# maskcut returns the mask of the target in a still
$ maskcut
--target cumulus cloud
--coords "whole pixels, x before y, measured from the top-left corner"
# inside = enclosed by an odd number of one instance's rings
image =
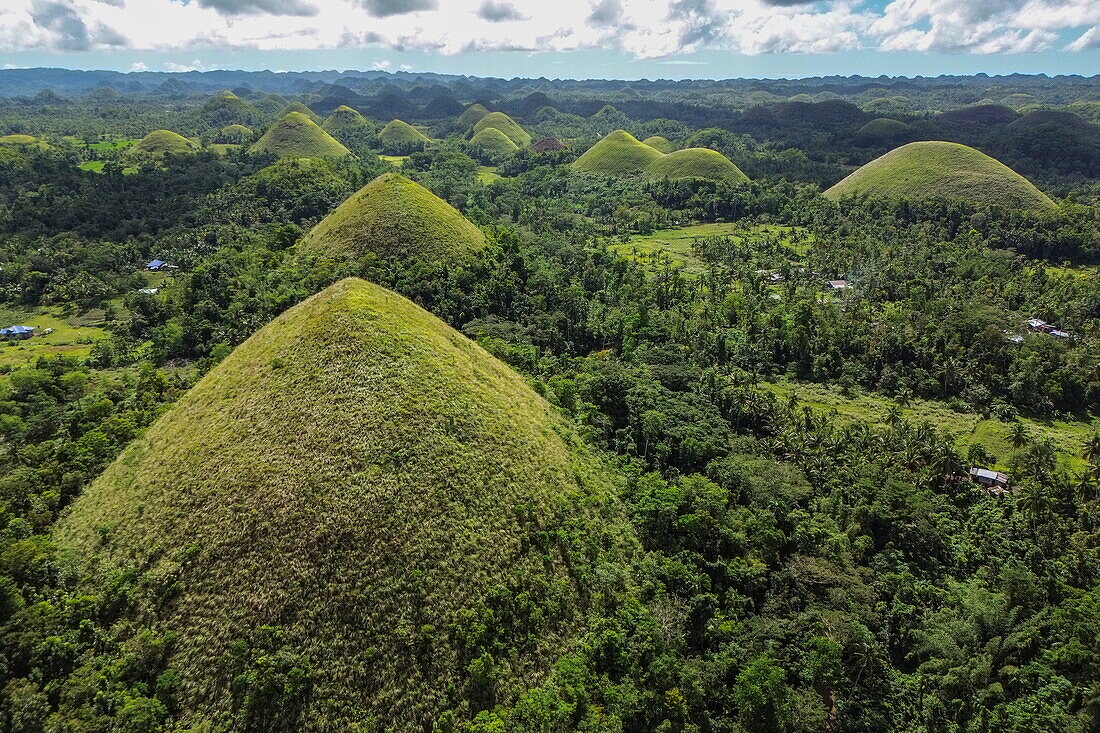
[[[310,0],[2,0],[0,11],[0,53],[32,49],[80,52],[129,46],[134,49],[188,53],[193,47],[281,51],[367,47],[444,54],[522,50],[552,52],[594,48],[614,49],[637,58],[669,59],[704,48],[742,54],[819,53],[858,50],[993,54],[1033,52],[1055,47],[1062,35],[1073,28],[1075,39],[1061,45],[1069,52],[1100,48],[1100,2],[1096,0],[892,0],[884,6],[856,0],[534,0]]]
[[[282,15],[302,17],[312,17],[318,15],[320,11],[317,7],[303,0],[198,0],[198,5],[213,9],[224,15]]]
[[[510,3],[499,0],[485,0],[478,9],[477,16],[489,22],[499,22],[525,20],[525,16]]]

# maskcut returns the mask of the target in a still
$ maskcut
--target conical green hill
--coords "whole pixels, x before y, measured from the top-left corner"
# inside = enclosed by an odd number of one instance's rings
[[[175,132],[161,129],[150,132],[140,141],[129,149],[127,153],[134,156],[141,155],[150,155],[157,156],[169,153],[185,153],[194,151],[196,147],[191,141]]]
[[[24,134],[12,134],[0,136],[0,145],[26,147],[47,147],[45,142],[33,136]]]
[[[335,137],[346,132],[367,129],[373,129],[374,125],[365,118],[357,110],[345,105],[340,105],[329,116],[322,127],[327,132]]]
[[[457,119],[458,123],[464,127],[471,127],[477,123],[482,118],[489,113],[489,110],[481,104],[475,103],[469,106],[461,113]]]
[[[670,153],[654,160],[646,167],[646,174],[652,177],[674,179],[695,178],[719,181],[729,181],[738,182],[747,181],[748,177],[731,161],[720,153],[708,148],[688,148]]]
[[[836,200],[846,196],[865,196],[886,198],[937,199],[952,199],[971,203],[1034,210],[1045,210],[1054,207],[1053,202],[1025,178],[993,158],[965,145],[939,141],[910,143],[895,149],[863,166],[825,192],[825,197]]]
[[[662,153],[638,140],[632,135],[622,130],[616,130],[603,138],[571,164],[572,169],[580,171],[610,176],[639,174],[644,171],[654,161],[661,157]]]
[[[511,139],[517,146],[522,147],[530,144],[532,140],[531,136],[517,123],[509,116],[501,112],[490,112],[479,120],[474,126],[475,135],[483,130],[490,128],[498,129]]]
[[[348,155],[350,151],[306,116],[297,112],[291,112],[279,118],[249,150],[254,153],[269,153],[281,157],[342,157]]]
[[[676,146],[665,137],[656,135],[647,138],[641,142],[652,147],[660,152],[665,154],[673,152],[676,150]]]
[[[396,173],[386,173],[375,179],[350,197],[311,230],[299,244],[301,251],[339,258],[358,259],[371,254],[381,258],[417,258],[429,261],[459,257],[485,246],[485,237],[479,229],[449,204],[418,184]]]
[[[497,128],[488,127],[475,134],[469,142],[469,147],[473,153],[486,156],[495,160],[504,158],[516,152],[519,148],[510,138]]]
[[[401,120],[395,119],[383,127],[379,134],[379,140],[385,152],[400,155],[421,150],[431,142],[430,138],[411,125]]]
[[[567,423],[510,368],[411,301],[363,280],[347,279],[294,307],[257,332],[210,372],[99,477],[56,525],[54,538],[67,565],[95,590],[117,580],[119,569],[140,568],[127,617],[136,626],[177,633],[168,662],[178,675],[181,716],[192,730],[354,730],[427,731],[442,711],[478,696],[482,682],[473,663],[490,644],[502,703],[544,678],[553,660],[583,628],[584,616],[616,590],[595,581],[599,565],[622,562],[634,545],[615,498],[615,477],[582,446]],[[523,598],[522,620],[510,620],[518,606],[492,616],[500,598]],[[482,638],[473,625],[490,624]]]

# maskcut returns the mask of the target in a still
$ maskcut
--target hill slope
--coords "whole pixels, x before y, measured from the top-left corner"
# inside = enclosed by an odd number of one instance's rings
[[[460,114],[457,119],[458,123],[464,127],[470,127],[474,125],[490,112],[488,109],[480,103],[473,103]]]
[[[383,127],[378,136],[384,152],[399,155],[421,150],[432,141],[428,137],[411,125],[399,119],[395,119]]]
[[[371,254],[387,259],[394,258],[448,259],[475,251],[485,245],[485,237],[479,229],[449,204],[418,184],[396,173],[386,173],[373,180],[345,201],[310,231],[299,244],[301,251],[340,258],[358,259]]]
[[[638,140],[632,135],[622,130],[617,130],[605,136],[570,165],[573,170],[612,176],[637,174],[642,172],[654,161],[661,157],[662,153]]]
[[[722,154],[708,148],[688,148],[670,153],[654,160],[645,169],[646,174],[653,177],[673,179],[698,178],[719,181],[747,181],[748,177],[731,161]]]
[[[654,135],[656,136],[651,136],[642,141],[643,143],[652,147],[660,152],[665,154],[673,152],[676,150],[676,146],[666,138],[662,136]]]
[[[899,147],[868,163],[826,191],[825,196],[835,200],[852,194],[887,198],[902,197],[917,199],[945,198],[983,204],[1035,210],[1052,209],[1053,202],[1027,180],[1000,162],[970,147],[951,142],[916,142]]]
[[[519,147],[523,147],[531,143],[533,137],[509,116],[501,112],[490,112],[482,117],[474,126],[475,135],[489,128],[494,128],[503,133]]]
[[[127,155],[135,156],[140,155],[152,155],[157,156],[169,153],[177,154],[195,151],[195,145],[191,141],[175,132],[161,129],[152,131],[127,151]]]
[[[269,153],[281,157],[342,157],[348,155],[350,151],[306,116],[297,112],[291,112],[278,119],[249,150],[254,153]]]
[[[173,587],[135,614],[156,629],[175,629],[180,635],[170,660],[180,675],[179,697],[189,724],[231,718],[238,730],[346,730],[384,721],[386,730],[424,730],[443,709],[476,696],[479,679],[469,665],[493,644],[504,694],[537,681],[603,590],[589,579],[596,563],[623,557],[632,543],[612,496],[613,477],[580,446],[567,424],[508,367],[414,303],[375,285],[349,278],[291,309],[255,334],[208,374],[96,481],[58,524],[54,537],[76,563],[101,578],[136,560],[154,585]],[[249,670],[270,674],[281,665],[309,668],[305,684],[265,688],[259,705],[245,705]],[[512,598],[522,594],[535,612],[509,625],[504,610],[481,636],[470,624],[489,613],[503,593]],[[276,650],[265,656],[262,626],[280,627]],[[254,667],[232,645],[242,639],[260,652]]]
[[[489,127],[478,132],[470,140],[468,146],[474,158],[486,158],[497,162],[516,152],[519,148],[510,138],[497,128]]]

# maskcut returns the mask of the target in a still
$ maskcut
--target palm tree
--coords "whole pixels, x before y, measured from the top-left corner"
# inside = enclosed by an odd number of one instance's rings
[[[1013,422],[1010,434],[1010,440],[1014,449],[1018,450],[1028,443],[1030,437],[1024,424],[1018,420]]]
[[[1100,463],[1100,433],[1094,433],[1085,441],[1083,455],[1086,460],[1093,464]]]
[[[1041,483],[1029,480],[1019,493],[1016,504],[1017,508],[1028,516],[1031,529],[1034,534],[1038,525],[1047,517],[1052,510],[1054,505],[1053,499]]]

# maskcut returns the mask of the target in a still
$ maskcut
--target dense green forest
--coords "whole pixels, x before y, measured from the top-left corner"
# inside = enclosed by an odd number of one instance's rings
[[[0,326],[38,325],[33,338],[0,343],[0,721],[10,732],[323,729],[456,731],[911,732],[1094,731],[1100,728],[1100,135],[1094,100],[1072,80],[1018,78],[909,83],[903,91],[835,86],[819,101],[789,101],[810,82],[775,82],[771,92],[729,86],[635,84],[462,82],[378,76],[283,87],[187,88],[0,99]],[[174,576],[137,559],[95,576],[68,557],[57,522],[120,454],[177,407],[191,411],[226,367],[248,384],[240,344],[265,327],[304,318],[294,306],[352,276],[405,296],[509,366],[550,405],[544,431],[576,454],[572,477],[590,502],[576,518],[557,501],[517,499],[499,512],[531,534],[524,561],[553,571],[503,574],[479,594],[463,587],[463,620],[402,619],[400,652],[372,641],[362,657],[414,680],[416,723],[324,704],[322,662],[297,649],[278,623],[233,630],[210,667],[232,704],[212,715],[193,703],[196,665],[179,630],[159,621],[160,599],[174,597],[200,547],[176,548]],[[1037,186],[1031,208],[978,199],[935,180],[932,195],[822,194],[861,166],[908,142],[960,142],[1002,162],[981,185]],[[372,230],[371,243],[338,255],[303,238],[343,202],[378,196],[380,174],[419,220]],[[255,142],[294,112],[311,144],[337,142],[338,157],[301,158]],[[658,134],[676,150],[702,148],[724,155],[722,175],[631,162],[675,155],[640,142]],[[617,174],[571,165],[596,142],[627,142],[602,152]],[[315,323],[307,330],[341,375],[345,355]],[[1004,493],[969,480],[975,466],[1003,473],[1011,483]],[[465,344],[456,334],[418,320],[417,340]],[[140,145],[161,128],[181,134],[188,149]],[[380,132],[398,116],[422,137],[387,141]],[[295,346],[272,369],[316,366]],[[984,102],[1027,93],[1036,101],[1021,109]],[[486,403],[485,424],[496,425],[509,407]],[[106,540],[116,529],[100,523],[86,533]]]

